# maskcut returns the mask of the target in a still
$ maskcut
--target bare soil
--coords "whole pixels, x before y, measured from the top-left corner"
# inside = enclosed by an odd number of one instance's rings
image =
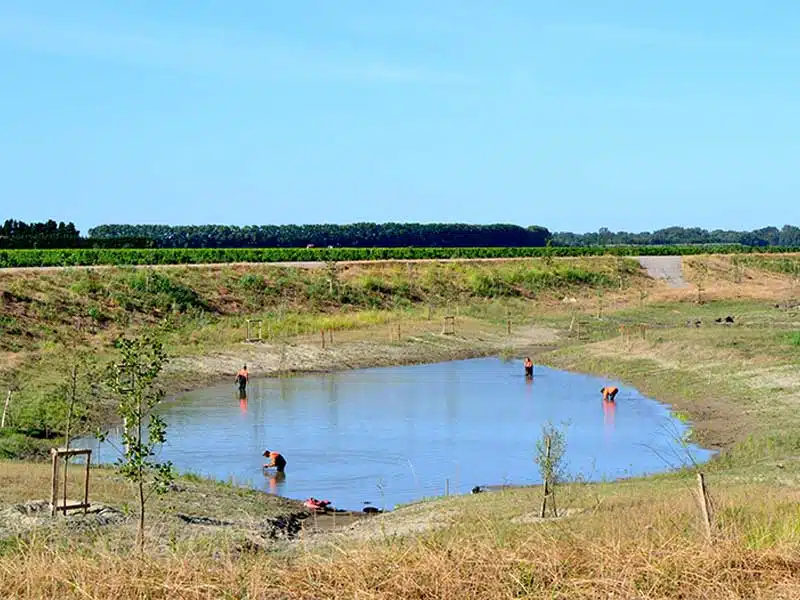
[[[323,348],[322,337],[309,336],[265,343],[242,343],[237,347],[190,356],[174,358],[169,364],[166,375],[171,391],[186,391],[216,382],[233,382],[236,373],[243,363],[247,364],[251,377],[262,377],[319,372],[329,372],[362,368],[427,363],[494,355],[503,352],[518,354],[526,352],[534,355],[553,348],[559,340],[559,332],[553,328],[528,326],[513,330],[509,336],[505,328],[466,318],[458,318],[456,324],[456,332],[452,335],[443,335],[440,321],[409,322],[400,325],[400,341],[397,341],[397,328],[395,324],[363,330],[336,332],[333,342],[327,337]]]

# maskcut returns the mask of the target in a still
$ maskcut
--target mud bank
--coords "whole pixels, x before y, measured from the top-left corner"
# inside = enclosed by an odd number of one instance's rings
[[[501,353],[538,355],[558,347],[559,335],[555,329],[540,327],[525,327],[510,336],[478,329],[471,323],[460,335],[447,335],[426,331],[421,327],[410,326],[400,342],[390,341],[390,333],[370,331],[341,333],[323,348],[319,339],[301,338],[279,343],[245,343],[223,350],[172,358],[164,374],[164,384],[168,393],[172,395],[234,380],[236,373],[243,363],[247,364],[251,377],[272,377],[388,366],[397,366],[448,361],[496,355]],[[377,341],[381,337],[388,341]]]

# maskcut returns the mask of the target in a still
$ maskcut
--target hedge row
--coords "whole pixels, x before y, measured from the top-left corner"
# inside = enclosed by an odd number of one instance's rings
[[[669,246],[557,247],[434,248],[222,248],[171,249],[165,248],[129,249],[0,250],[0,268],[59,266],[196,264],[246,262],[334,261],[475,258],[501,258],[563,256],[588,256],[609,255],[622,256],[800,252],[800,248],[771,247],[753,247],[737,245],[675,245]]]

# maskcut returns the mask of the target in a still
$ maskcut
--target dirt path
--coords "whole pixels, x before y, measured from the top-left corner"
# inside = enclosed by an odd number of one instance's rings
[[[646,269],[649,276],[655,279],[665,280],[669,287],[674,288],[683,288],[688,287],[688,282],[683,278],[682,267],[682,256],[639,256],[638,260],[641,266]]]

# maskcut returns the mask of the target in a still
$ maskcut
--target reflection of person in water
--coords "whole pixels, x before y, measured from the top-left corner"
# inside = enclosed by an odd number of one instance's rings
[[[276,472],[271,474],[268,478],[268,482],[269,488],[271,493],[276,494],[278,488],[278,484],[284,482],[286,478],[285,472],[281,471]]]
[[[614,429],[615,421],[616,401],[603,399],[602,402],[603,406],[604,420],[604,425],[609,429]]]
[[[524,361],[524,365],[525,375],[528,379],[533,377],[533,364],[530,358],[531,357],[525,357]]]
[[[238,395],[239,397],[239,403],[240,409],[242,413],[246,413],[248,408],[248,398],[245,390],[240,390]]]

